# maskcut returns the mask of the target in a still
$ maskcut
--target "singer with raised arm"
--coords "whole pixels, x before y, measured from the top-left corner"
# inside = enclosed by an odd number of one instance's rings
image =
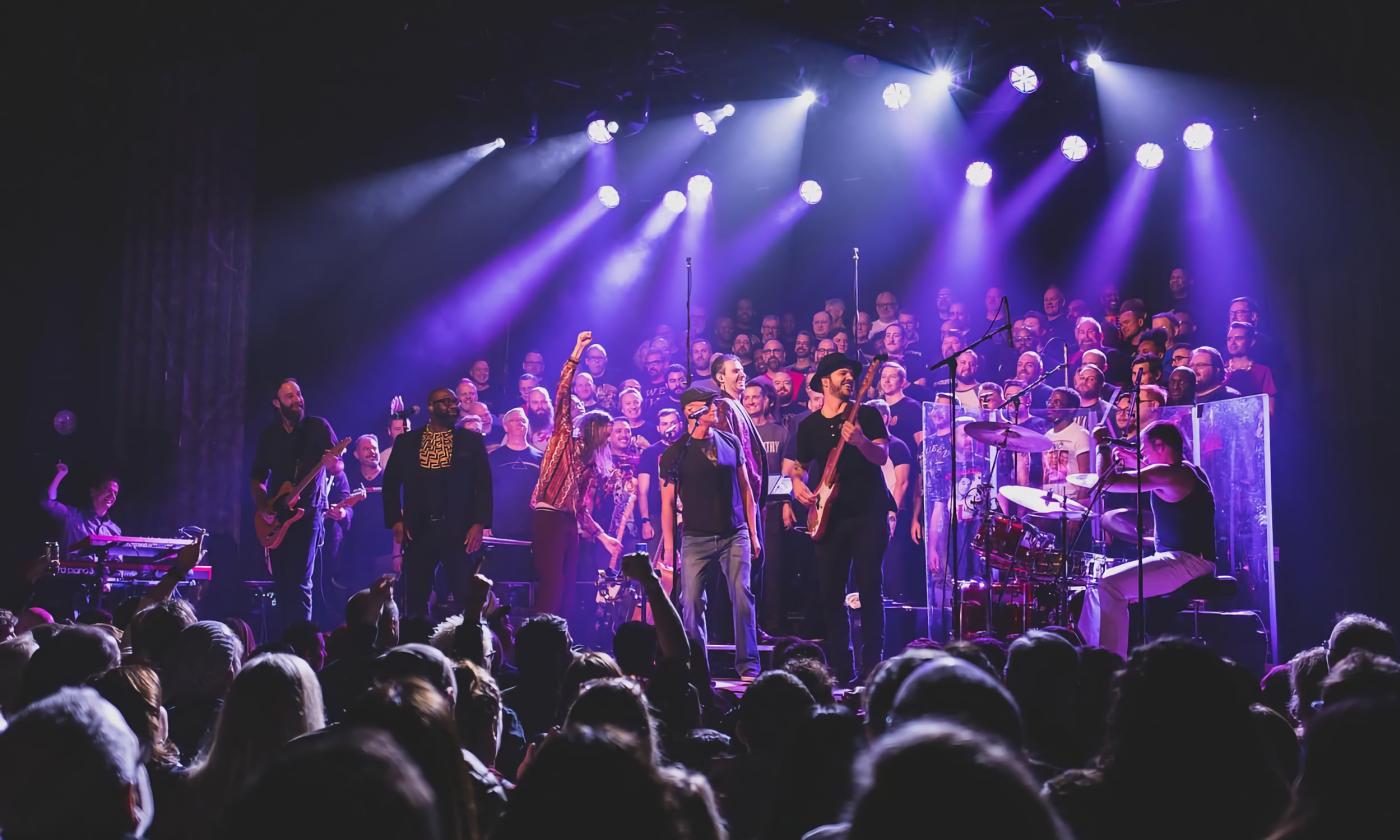
[[[794,457],[784,461],[784,472],[793,479],[793,493],[799,502],[815,509],[809,524],[815,546],[820,609],[825,619],[827,660],[843,683],[855,682],[857,673],[863,678],[883,657],[884,625],[882,562],[889,537],[887,513],[897,510],[881,470],[888,457],[888,431],[878,410],[857,403],[874,376],[867,375],[858,388],[862,364],[838,352],[823,357],[808,385],[823,396],[821,408],[797,424]],[[859,673],[853,660],[845,600],[847,581],[853,579],[860,599],[862,641]],[[885,360],[878,356],[871,364],[877,369]],[[813,475],[820,480],[815,491],[811,487]]]
[[[1180,428],[1164,420],[1148,424],[1141,432],[1141,458],[1131,441],[1109,439],[1107,428],[1096,429],[1096,440],[1113,448],[1113,466],[1103,480],[1108,491],[1135,492],[1139,485],[1149,495],[1155,529],[1155,551],[1142,559],[1142,593],[1145,598],[1171,593],[1194,579],[1215,573],[1215,502],[1209,479],[1201,468],[1183,457],[1184,439]],[[1139,598],[1138,561],[1116,566],[1102,577],[1097,587],[1088,587],[1078,627],[1088,643],[1128,656],[1129,605]]]
[[[605,412],[588,412],[579,418],[579,429],[575,432],[575,408],[570,392],[583,352],[592,342],[592,332],[584,331],[578,335],[575,347],[564,364],[556,390],[554,424],[540,466],[540,474],[531,497],[534,537],[534,562],[539,581],[534,610],[568,617],[566,607],[571,589],[577,577],[580,531],[585,537],[598,541],[614,558],[620,555],[620,543],[600,527],[592,515],[593,488],[606,478],[607,469],[598,462],[609,460],[608,446],[611,422]]]
[[[436,571],[442,565],[459,606],[465,603],[476,565],[468,557],[481,550],[483,533],[492,525],[492,485],[490,467],[481,433],[456,425],[463,407],[452,389],[440,388],[429,393],[429,421],[423,428],[402,434],[397,444],[401,451],[384,472],[383,495],[385,525],[393,531],[394,541],[403,546],[404,600],[405,617],[426,617]]]

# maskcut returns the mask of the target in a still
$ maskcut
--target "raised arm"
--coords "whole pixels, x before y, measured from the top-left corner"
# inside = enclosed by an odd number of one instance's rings
[[[643,553],[629,553],[622,556],[622,570],[627,577],[638,581],[643,585],[648,605],[654,617],[658,646],[663,658],[689,660],[690,648],[679,614],[666,593],[654,568]]]
[[[561,429],[566,429],[572,435],[573,411],[571,396],[573,378],[581,361],[581,354],[592,342],[592,332],[585,330],[578,334],[575,347],[563,366],[555,397],[555,434],[559,433]]]
[[[43,507],[50,515],[61,519],[67,515],[68,508],[57,500],[58,489],[68,472],[68,467],[64,462],[60,461],[55,464],[55,474],[47,486],[45,499],[41,502]]]

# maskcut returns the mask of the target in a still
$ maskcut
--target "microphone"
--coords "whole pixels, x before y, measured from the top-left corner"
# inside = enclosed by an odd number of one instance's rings
[[[1009,307],[1009,298],[1006,296],[1002,296],[1002,307],[1005,309],[1008,327],[1006,333],[1006,342],[1008,347],[1014,348],[1014,338],[1012,329],[1013,325],[1013,320],[1011,315],[1011,311]]]
[[[706,414],[710,410],[710,406],[707,405],[706,407],[695,410],[687,414],[687,420],[695,420]]]
[[[1107,445],[1136,450],[1139,444],[1134,440],[1127,440],[1113,437],[1109,435],[1104,427],[1100,427],[1094,431],[1094,438],[1099,445]]]

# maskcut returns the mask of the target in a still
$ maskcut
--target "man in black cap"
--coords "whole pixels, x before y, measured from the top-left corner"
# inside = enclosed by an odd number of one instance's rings
[[[706,581],[718,571],[724,576],[733,608],[736,670],[742,680],[754,680],[760,671],[755,616],[755,600],[750,584],[751,568],[761,545],[757,524],[756,499],[745,476],[750,455],[735,435],[719,429],[715,394],[692,387],[681,398],[688,435],[667,448],[660,461],[663,563],[675,563],[677,539],[680,535],[680,563],[676,564],[680,581],[682,616],[687,635],[705,644]],[[678,535],[675,500],[679,494],[685,519]]]
[[[835,469],[837,493],[824,502],[828,520],[822,537],[815,542],[820,609],[825,617],[827,660],[841,681],[850,683],[855,675],[845,604],[846,582],[853,577],[860,600],[862,639],[860,675],[865,676],[883,657],[882,560],[888,540],[887,513],[896,509],[880,469],[888,458],[888,433],[881,415],[871,406],[860,406],[852,423],[845,420],[861,371],[861,365],[843,354],[833,353],[824,358],[810,380],[810,387],[824,395],[821,409],[798,423],[794,459],[784,461],[784,470],[793,480],[793,493],[802,504],[811,506],[818,498],[807,479],[819,484],[829,454],[841,439],[845,441]]]

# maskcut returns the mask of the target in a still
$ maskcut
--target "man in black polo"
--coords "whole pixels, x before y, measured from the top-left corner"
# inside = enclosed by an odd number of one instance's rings
[[[437,389],[429,395],[429,422],[424,428],[403,434],[396,445],[400,452],[385,471],[383,498],[386,527],[393,529],[395,542],[403,545],[405,616],[427,617],[428,602],[438,564],[444,564],[459,608],[464,605],[474,569],[467,556],[480,551],[484,529],[491,528],[493,492],[489,462],[482,435],[455,425],[462,408],[451,389]]]

